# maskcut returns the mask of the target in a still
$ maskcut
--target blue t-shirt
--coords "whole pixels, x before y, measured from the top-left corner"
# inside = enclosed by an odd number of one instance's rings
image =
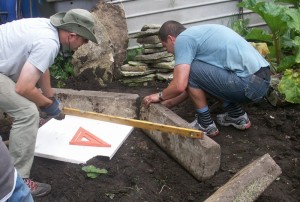
[[[235,72],[239,77],[244,77],[254,73],[262,67],[269,66],[269,63],[261,56],[257,50],[242,37],[226,26],[214,24],[208,24],[204,25],[201,25],[188,28],[179,35],[177,36],[174,47],[175,61],[175,66],[179,64],[191,64],[193,60],[198,60],[215,66],[224,69]]]

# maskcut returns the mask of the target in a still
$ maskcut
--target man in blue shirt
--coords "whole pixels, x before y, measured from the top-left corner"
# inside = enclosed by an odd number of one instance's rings
[[[159,102],[175,98],[187,91],[190,97],[195,104],[197,119],[192,123],[194,127],[205,132],[210,137],[216,136],[219,132],[214,122],[211,117],[207,103],[206,96],[208,94],[218,99],[223,101],[223,106],[224,112],[218,115],[216,120],[220,125],[227,126],[231,125],[240,130],[244,130],[249,128],[251,124],[246,112],[242,108],[240,103],[255,102],[262,100],[267,91],[269,86],[270,76],[269,63],[242,37],[230,29],[223,25],[211,24],[202,25],[191,27],[187,29],[181,24],[175,21],[167,21],[161,27],[158,35],[163,45],[169,53],[173,53],[175,57],[175,65],[173,75],[173,79],[169,86],[161,92],[147,96],[143,100],[145,105],[149,105],[152,102]]]

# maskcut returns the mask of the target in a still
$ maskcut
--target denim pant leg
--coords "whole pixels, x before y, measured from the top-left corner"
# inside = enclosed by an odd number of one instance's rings
[[[247,82],[239,77],[234,73],[200,61],[194,61],[191,65],[191,69],[189,77],[189,86],[193,88],[197,88],[201,89],[215,97],[224,101],[225,102],[241,103],[250,101],[248,97],[245,96],[245,89],[247,85]]]
[[[13,160],[14,164],[18,172],[22,178],[28,178],[30,174],[30,170],[33,162],[36,139],[38,127],[39,119],[39,113],[37,108],[35,104],[24,97],[19,95],[15,91],[15,83],[11,79],[4,75],[0,73],[0,109],[8,114],[9,116],[15,118],[10,132],[9,150]]]
[[[11,197],[6,201],[8,202],[33,202],[33,199],[29,188],[24,182],[22,178],[18,175],[15,188],[13,192]]]
[[[261,101],[267,92],[269,87],[270,81],[270,75],[266,75],[265,79],[253,74],[246,77],[239,77],[234,73],[230,71],[223,69],[217,67],[200,61],[194,61],[191,65],[191,69],[189,77],[189,86],[194,88],[198,88],[203,90],[208,93],[228,103],[235,103],[256,102]],[[264,67],[262,73],[266,72],[267,74],[268,67]]]

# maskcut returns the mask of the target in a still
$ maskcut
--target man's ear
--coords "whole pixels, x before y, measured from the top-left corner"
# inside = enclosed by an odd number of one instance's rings
[[[176,37],[169,35],[168,34],[168,39],[170,39],[172,43],[175,43]]]

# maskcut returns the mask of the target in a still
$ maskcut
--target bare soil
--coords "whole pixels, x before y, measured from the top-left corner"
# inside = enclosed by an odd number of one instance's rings
[[[203,182],[198,181],[168,155],[145,134],[139,129],[135,129],[110,162],[98,156],[90,160],[86,165],[93,165],[99,168],[104,168],[108,170],[107,174],[101,175],[94,179],[89,179],[81,169],[84,165],[79,165],[36,157],[32,166],[31,176],[34,180],[51,184],[52,188],[51,194],[35,200],[44,202],[95,201],[168,201],[203,201],[211,195],[220,187],[226,183],[232,176],[249,163],[267,153],[272,157],[281,168],[283,173],[262,194],[256,201],[278,201],[293,202],[300,201],[300,105],[291,105],[283,107],[273,107],[265,102],[257,104],[248,104],[244,106],[252,123],[252,127],[246,131],[239,131],[231,127],[219,127],[220,135],[213,139],[221,146],[221,168],[212,178]],[[69,78],[66,88],[129,93],[139,94],[141,98],[148,94],[157,92],[167,86],[167,83],[155,82],[143,87],[127,87],[115,82],[105,87],[100,87],[89,76],[77,78]],[[184,119],[190,122],[194,119],[194,110],[192,104],[188,101],[171,109]],[[3,118],[0,122],[0,133],[6,139],[9,135],[9,120]],[[214,118],[218,110],[211,112]]]

